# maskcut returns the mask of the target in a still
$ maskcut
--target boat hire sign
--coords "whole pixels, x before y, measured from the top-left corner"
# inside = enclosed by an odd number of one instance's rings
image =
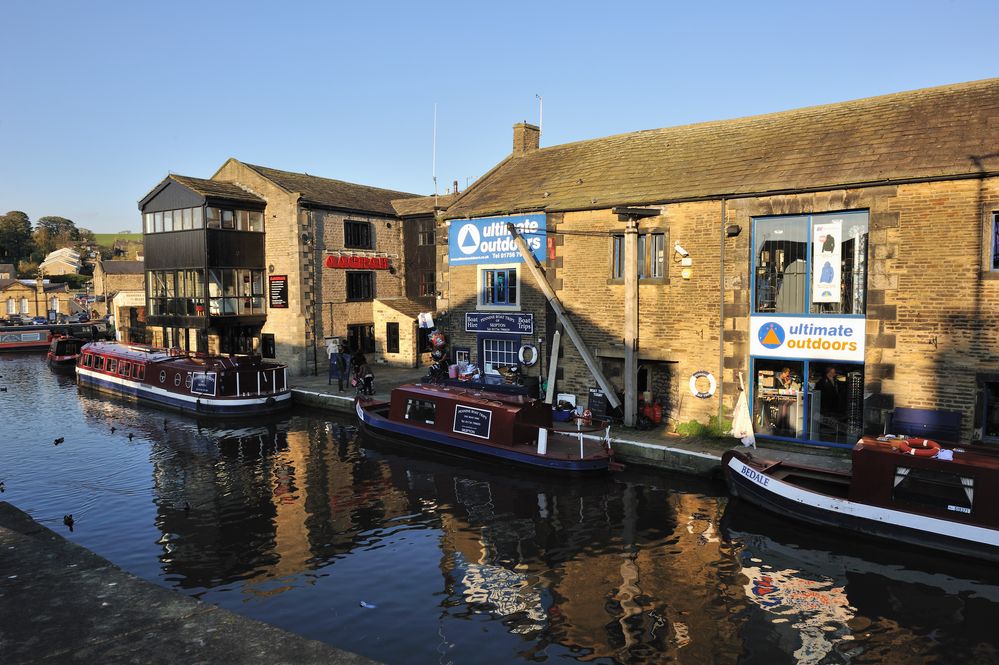
[[[750,321],[750,355],[794,359],[808,359],[863,362],[865,346],[865,319],[841,317],[751,316]]]
[[[490,434],[492,411],[471,407],[456,405],[455,409],[453,431],[456,433],[474,436],[479,438],[488,439]]]
[[[449,235],[449,262],[450,266],[484,264],[509,263],[520,263],[523,259],[513,238],[507,228],[507,224],[512,223],[523,237],[532,253],[542,263],[546,257],[546,242],[545,213],[537,214],[519,215],[451,221]]]
[[[502,333],[526,335],[533,335],[534,330],[533,326],[534,320],[534,314],[517,312],[512,313],[496,312],[465,312],[465,332],[479,332]]]

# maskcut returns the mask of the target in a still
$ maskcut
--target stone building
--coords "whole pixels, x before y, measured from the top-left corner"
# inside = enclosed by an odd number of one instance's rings
[[[328,346],[342,340],[351,348],[366,352],[371,360],[412,366],[417,360],[415,318],[409,313],[433,309],[434,295],[420,296],[421,282],[407,278],[407,245],[419,243],[419,225],[399,217],[393,204],[417,195],[253,165],[229,158],[209,180],[171,175],[139,203],[144,215],[190,207],[196,211],[192,229],[182,228],[182,234],[207,237],[211,249],[197,266],[177,263],[182,257],[173,258],[179,237],[175,217],[170,231],[156,231],[156,219],[145,218],[145,254],[148,289],[150,271],[196,268],[207,272],[209,309],[200,315],[207,326],[204,342],[196,347],[185,338],[170,335],[168,329],[190,324],[192,319],[164,321],[151,311],[149,321],[153,342],[215,352],[259,353],[286,363],[293,374],[326,372]],[[217,295],[211,292],[212,269],[221,272]],[[225,276],[230,269],[236,270],[232,288],[226,286]],[[189,191],[181,200],[166,190]],[[209,227],[209,217],[219,216],[218,228]],[[166,324],[167,336],[157,330]],[[212,310],[213,297],[220,301]]]
[[[4,319],[16,316],[27,319],[38,317],[49,318],[50,314],[58,318],[75,314],[78,309],[69,292],[69,285],[64,283],[52,283],[47,280],[36,280],[0,279],[0,300],[3,304]]]
[[[122,291],[142,293],[144,288],[144,261],[126,260],[113,260],[105,261],[99,259],[95,266],[93,275],[94,293],[99,297],[95,306],[101,314],[109,313],[109,304],[117,293]]]
[[[541,220],[545,274],[611,382],[623,393],[627,385],[662,401],[672,423],[731,414],[742,378],[749,393],[758,435],[847,446],[863,431],[880,431],[893,408],[904,407],[958,413],[961,437],[999,441],[999,152],[999,78],[751,117],[653,130],[541,148],[536,127],[516,125],[513,153],[457,198],[446,211],[450,245],[447,281],[452,339],[482,365],[498,357],[489,332],[470,332],[466,315],[494,311],[533,317],[532,332],[506,331],[504,352],[538,339],[549,345],[556,321],[518,259],[504,268],[485,262],[456,265],[473,219]],[[583,404],[595,380],[563,336],[558,390],[576,393]],[[638,308],[634,340],[626,340],[625,312],[628,301]],[[625,375],[626,341],[638,352],[635,374]],[[502,268],[506,301],[497,301],[495,279]],[[627,292],[628,271],[637,272],[637,288]]]

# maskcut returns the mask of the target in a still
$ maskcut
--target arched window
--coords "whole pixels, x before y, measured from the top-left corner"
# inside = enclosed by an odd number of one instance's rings
[[[7,301],[7,314],[10,315],[16,314],[17,312],[15,299],[13,297],[9,297]]]
[[[21,314],[25,315],[29,313],[28,304],[28,300],[26,297],[22,297],[20,301]]]

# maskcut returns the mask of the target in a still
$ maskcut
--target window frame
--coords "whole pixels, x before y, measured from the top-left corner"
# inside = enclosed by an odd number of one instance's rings
[[[498,375],[499,373],[495,366],[501,366],[508,367],[517,365],[519,361],[519,355],[520,340],[514,337],[503,338],[499,337],[487,337],[482,339],[481,346],[482,354],[481,363],[484,373],[491,375]],[[493,363],[490,358],[490,354],[502,354],[503,358],[508,358],[512,362],[501,362]],[[510,347],[507,349],[489,349],[490,342],[494,345],[500,343]]]
[[[422,271],[419,276],[419,283],[418,287],[420,297],[436,297],[436,271]]]
[[[986,240],[985,244],[986,250],[986,263],[984,273],[994,279],[999,278],[999,210],[986,211]]]
[[[483,311],[517,311],[521,309],[521,300],[522,292],[520,264],[498,264],[496,265],[482,266],[476,271],[477,279],[477,309]],[[495,278],[496,273],[506,273],[505,301],[496,302],[496,292],[497,288]],[[488,288],[489,275],[493,275],[493,286]],[[487,289],[492,292],[492,302],[487,297]],[[514,298],[510,299],[511,287],[512,285]]]
[[[375,239],[374,226],[371,222],[360,220],[345,219],[343,223],[343,244],[344,248],[353,249],[375,249]]]
[[[417,241],[418,246],[433,246],[436,242],[436,224],[434,220],[418,220]]]
[[[396,354],[400,353],[400,324],[396,321],[387,321],[385,329],[385,352]]]
[[[345,271],[345,298],[347,302],[367,302],[375,299],[376,288],[374,271],[357,270],[359,271]],[[356,282],[361,278],[366,276],[368,283],[366,293],[357,294],[356,290],[360,287]],[[352,295],[352,288],[355,291]]]
[[[638,260],[638,276],[639,282],[644,284],[657,283],[664,284],[668,283],[668,269],[666,263],[666,247],[668,235],[668,230],[661,227],[639,229],[637,246]],[[611,238],[609,261],[610,273],[608,280],[608,284],[624,284],[624,244],[626,233],[612,233]],[[657,257],[656,252],[657,245],[661,245],[661,255]]]

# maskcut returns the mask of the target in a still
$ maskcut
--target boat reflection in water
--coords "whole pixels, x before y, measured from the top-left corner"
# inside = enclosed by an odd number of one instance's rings
[[[742,502],[731,503],[721,522],[724,536],[740,544],[739,559],[745,581],[745,596],[765,612],[755,614],[745,628],[765,638],[762,656],[780,660],[791,652],[796,663],[883,662],[999,662],[999,651],[992,635],[976,634],[976,627],[983,622],[994,626],[999,619],[999,593],[994,572],[985,564],[922,553],[911,554],[907,548],[892,550],[860,541],[846,540],[836,531],[824,535],[791,530],[778,518]]]
[[[95,509],[72,537],[95,539],[90,545],[138,574],[235,611],[385,662],[505,663],[534,660],[640,663],[928,662],[960,656],[966,662],[997,661],[998,590],[970,572],[964,577],[878,559],[880,549],[841,551],[842,543],[804,543],[780,521],[754,511],[747,521],[736,510],[723,521],[723,487],[636,470],[580,482],[408,454],[361,438],[349,423],[318,416],[290,414],[272,423],[198,421],[178,415],[141,409],[80,394],[84,416],[95,435],[89,455],[148,447],[149,470],[115,511],[111,494],[94,497]],[[136,434],[134,443],[105,443],[109,421]],[[155,511],[143,510],[142,490],[149,493]],[[77,448],[46,448],[67,455]],[[115,556],[118,542],[131,543]]]

